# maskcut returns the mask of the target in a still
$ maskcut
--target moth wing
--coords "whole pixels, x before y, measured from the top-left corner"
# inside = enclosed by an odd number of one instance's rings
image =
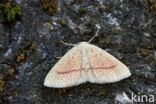
[[[87,80],[86,79],[82,70],[83,70],[82,61],[82,56],[81,47],[77,46],[74,47],[65,54],[54,66],[47,75],[44,82],[44,85],[48,87],[60,88],[69,87],[77,85],[81,83],[83,83]]]
[[[103,50],[100,48],[94,45],[89,44],[86,49],[86,53],[88,58],[88,63],[90,67],[89,66],[88,72],[89,82],[96,83],[110,83],[119,81],[130,76],[131,74],[131,73],[127,66],[125,65],[116,58],[104,50]]]

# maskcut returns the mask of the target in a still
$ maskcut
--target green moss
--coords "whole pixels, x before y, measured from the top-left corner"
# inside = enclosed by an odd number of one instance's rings
[[[115,35],[119,33],[119,30],[117,29],[112,29],[112,31],[111,31],[113,35]]]
[[[49,13],[52,14],[53,12],[52,8],[49,8]]]
[[[4,81],[2,80],[0,80],[0,86],[3,86],[4,85]]]
[[[136,5],[138,1],[137,0],[133,0],[133,1]]]
[[[13,93],[13,97],[16,98],[19,96],[18,92],[14,91]]]
[[[10,69],[7,73],[7,74],[12,75],[14,74],[14,70],[12,69]]]
[[[156,3],[153,5],[154,9],[156,9]]]
[[[98,9],[100,13],[103,13],[104,11],[102,7],[99,7]]]
[[[58,23],[60,24],[64,23],[62,21],[62,19],[58,19]]]
[[[149,0],[150,3],[153,3],[153,0]]]
[[[146,6],[145,4],[145,8],[150,10],[152,13],[152,14],[156,16],[156,3],[152,0],[145,0]]]
[[[56,5],[56,1],[54,0],[44,0],[44,4],[42,8],[43,10],[48,12],[50,15],[54,16],[56,13],[58,9],[58,7]]]
[[[4,91],[3,90],[4,81],[2,80],[0,80],[0,92]]]
[[[154,49],[154,44],[150,44],[149,46],[148,44],[148,49]]]
[[[149,54],[149,50],[145,49],[142,49],[141,52],[143,56],[148,56]]]
[[[58,19],[58,23],[62,25],[62,26],[66,26],[66,24],[61,20],[63,19]]]
[[[5,3],[0,3],[0,18],[3,23],[11,23],[15,21],[17,19],[21,17],[22,13],[21,8],[17,5],[15,5],[9,2]]]
[[[102,90],[98,93],[97,94],[98,97],[105,97],[106,93],[106,90],[104,89]]]
[[[83,16],[87,13],[87,10],[84,8],[80,8],[79,13],[82,17]]]
[[[94,2],[94,7],[97,7],[97,2]]]
[[[47,6],[45,5],[43,5],[42,9],[46,10],[47,8]]]
[[[99,35],[98,38],[99,42],[100,41],[103,39],[102,35]]]

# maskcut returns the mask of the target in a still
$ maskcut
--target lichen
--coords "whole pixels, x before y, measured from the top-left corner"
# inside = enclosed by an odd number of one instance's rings
[[[29,52],[32,53],[37,47],[36,46],[32,44],[29,49]]]
[[[16,61],[20,63],[21,62],[25,59],[25,54],[24,53],[20,53],[22,54],[18,55]]]
[[[15,91],[13,93],[13,98],[17,98],[18,97],[18,93],[19,92]]]

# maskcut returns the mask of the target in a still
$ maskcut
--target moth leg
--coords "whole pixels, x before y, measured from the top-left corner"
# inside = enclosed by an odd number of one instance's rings
[[[110,49],[105,49],[106,52],[110,51]]]
[[[61,40],[60,42],[65,45],[70,46],[77,46],[74,44],[67,43]]]
[[[88,42],[89,43],[96,37],[98,36],[99,28],[98,29],[95,34]]]
[[[63,57],[58,57],[60,56],[56,57],[57,59],[61,59]]]

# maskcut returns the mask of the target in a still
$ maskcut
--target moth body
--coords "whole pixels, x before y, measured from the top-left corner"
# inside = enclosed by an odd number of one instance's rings
[[[104,50],[94,45],[90,44],[87,42],[81,42],[67,52],[54,66],[47,75],[44,82],[44,85],[48,87],[61,88],[69,87],[78,85],[87,81],[91,82],[92,83],[98,83],[102,84],[107,83],[111,83],[119,81],[130,76],[131,74],[127,66],[125,65],[113,56]]]

